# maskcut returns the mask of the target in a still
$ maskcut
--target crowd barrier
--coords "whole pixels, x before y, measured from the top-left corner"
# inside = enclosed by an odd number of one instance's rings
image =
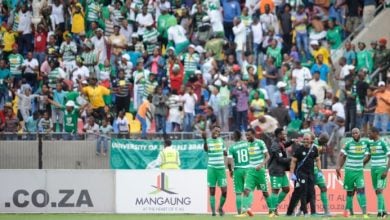
[[[155,213],[200,213],[204,214],[209,213],[207,179],[206,170],[172,170],[168,171],[156,170],[0,170],[0,189],[0,213]],[[323,170],[327,185],[330,210],[333,213],[341,213],[344,209],[346,193],[343,189],[343,181],[337,179],[334,170]],[[367,201],[367,212],[376,214],[376,196],[372,186],[369,169],[364,171],[365,177]],[[226,213],[235,213],[235,195],[233,188],[232,180],[228,175],[228,195],[225,208]],[[268,213],[265,201],[260,192],[256,191],[254,195],[253,211],[257,213]],[[279,213],[285,213],[293,188],[291,183],[291,191],[284,202],[279,206]],[[319,212],[323,211],[319,195],[317,195],[317,206]],[[354,209],[358,214],[360,210],[356,201],[354,201]],[[389,186],[384,193],[387,200],[390,195]],[[386,203],[389,211],[390,204]]]

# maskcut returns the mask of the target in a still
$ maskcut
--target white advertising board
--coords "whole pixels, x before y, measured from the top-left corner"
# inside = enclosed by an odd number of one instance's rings
[[[0,170],[0,212],[7,213],[78,213],[82,212],[103,213],[110,213],[114,212],[115,203],[114,194],[114,179],[115,171],[107,170]]]
[[[166,170],[162,171],[158,170],[116,170],[116,212],[119,213],[207,213],[207,204],[208,199],[207,194],[206,170]]]

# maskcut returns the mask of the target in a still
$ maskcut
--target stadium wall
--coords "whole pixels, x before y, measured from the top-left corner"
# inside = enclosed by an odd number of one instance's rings
[[[10,170],[0,170],[0,213],[155,213],[208,213],[208,191],[206,181],[206,170],[175,170],[171,171],[151,170]],[[323,170],[327,185],[330,209],[332,213],[340,213],[344,210],[345,198],[345,193],[342,180],[337,179],[334,170]],[[367,210],[371,213],[376,213],[376,196],[372,186],[370,172],[366,169],[365,176],[367,202]],[[235,213],[235,196],[232,181],[228,176],[228,196],[225,208],[226,213]],[[260,213],[268,213],[266,204],[259,191],[256,191],[254,199],[253,211]],[[278,208],[281,213],[285,212],[289,201],[290,194]],[[317,211],[322,212],[322,206],[319,195],[317,195]],[[384,193],[385,197],[389,200],[390,192],[389,186]],[[356,200],[354,206],[356,211],[360,210]],[[386,203],[389,210],[390,203]]]

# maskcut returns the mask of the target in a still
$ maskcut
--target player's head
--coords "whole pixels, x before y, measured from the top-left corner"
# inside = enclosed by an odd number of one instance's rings
[[[352,131],[352,137],[355,141],[359,141],[360,139],[360,130],[357,128],[353,128]]]
[[[249,129],[248,129],[246,133],[246,137],[249,142],[253,142],[255,138],[255,130],[251,128]]]
[[[321,133],[318,138],[318,144],[322,146],[327,144],[329,140],[329,135],[326,133]]]
[[[274,132],[275,137],[282,141],[285,141],[286,139],[286,134],[283,128],[277,128]]]
[[[304,147],[311,147],[312,143],[313,145],[313,141],[314,137],[313,134],[309,133],[305,133],[303,137],[303,143]]]
[[[242,136],[240,131],[239,130],[235,130],[233,133],[233,137],[234,141],[240,141],[241,140],[241,136]]]
[[[212,130],[212,138],[218,138],[219,137],[221,128],[217,125],[215,125]]]
[[[378,128],[374,127],[372,127],[369,132],[369,138],[373,140],[377,140],[379,136],[380,131],[379,130]]]

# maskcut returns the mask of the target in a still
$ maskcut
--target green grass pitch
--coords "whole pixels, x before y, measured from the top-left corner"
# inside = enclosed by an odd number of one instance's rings
[[[214,217],[207,215],[186,215],[172,214],[156,215],[146,214],[142,215],[130,214],[132,215],[124,214],[0,214],[0,220],[140,220],[138,219],[145,220],[215,220],[219,219],[224,220],[233,220],[242,219],[228,214],[222,217],[218,216]],[[288,217],[281,216],[271,219],[283,220],[294,220],[307,219],[330,220],[345,220],[345,218],[339,216],[331,217],[323,217],[319,216],[314,218],[308,218]],[[270,219],[265,215],[255,215],[254,218],[250,218],[248,217],[243,219]],[[361,215],[356,215],[356,219],[363,219]],[[376,219],[376,216],[370,215],[371,219]]]

